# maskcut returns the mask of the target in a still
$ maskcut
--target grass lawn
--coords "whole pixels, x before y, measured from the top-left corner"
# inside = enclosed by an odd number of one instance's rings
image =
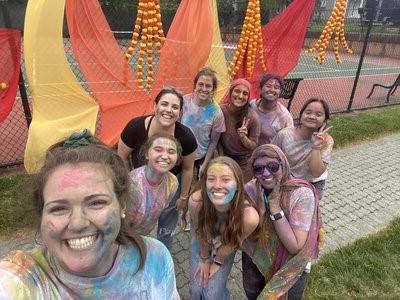
[[[400,291],[400,217],[393,221],[383,230],[377,233],[364,238],[360,239],[353,243],[329,253],[320,258],[318,262],[313,265],[309,282],[306,289],[304,299],[399,299]]]

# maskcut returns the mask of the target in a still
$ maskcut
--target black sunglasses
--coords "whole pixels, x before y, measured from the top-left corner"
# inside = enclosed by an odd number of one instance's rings
[[[271,162],[263,166],[253,166],[253,173],[258,176],[263,175],[265,169],[266,169],[271,173],[277,173],[279,170],[280,165],[279,163]]]

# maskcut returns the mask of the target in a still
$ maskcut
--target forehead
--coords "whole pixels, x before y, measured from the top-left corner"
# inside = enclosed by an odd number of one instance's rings
[[[232,89],[235,91],[239,91],[239,90],[243,92],[244,91],[249,92],[248,88],[244,85],[242,84],[240,84],[236,86]]]
[[[274,78],[269,79],[268,81],[266,81],[264,85],[275,85],[280,86],[280,84],[278,80]]]
[[[229,176],[234,177],[234,174],[230,167],[227,166],[227,165],[220,163],[213,163],[209,168],[207,172],[208,175],[219,176]]]
[[[305,110],[320,111],[324,112],[324,109],[322,103],[315,101],[317,102],[313,102],[309,104],[308,104]]]
[[[160,138],[156,138],[152,143],[151,147],[163,147],[176,149],[176,144],[170,139],[162,137],[158,137]]]
[[[206,84],[213,84],[212,78],[209,76],[205,75],[201,75],[198,79],[196,83],[197,84],[201,83]]]
[[[279,163],[279,160],[277,158],[273,158],[266,156],[263,156],[256,158],[254,161],[253,165],[265,165],[271,162],[274,162]]]
[[[108,189],[113,183],[105,167],[99,164],[93,163],[81,163],[77,164],[68,164],[62,165],[56,168],[49,176],[45,185],[45,190],[49,188],[57,188],[60,192],[66,189],[71,188],[78,188],[82,186],[96,186],[100,187],[103,186]]]
[[[159,103],[162,102],[167,102],[172,104],[176,104],[180,106],[180,99],[174,94],[170,93],[166,93],[160,98]]]

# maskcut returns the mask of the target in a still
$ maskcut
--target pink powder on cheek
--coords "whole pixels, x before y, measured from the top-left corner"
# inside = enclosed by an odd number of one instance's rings
[[[42,235],[45,236],[45,235],[49,237],[53,240],[60,240],[59,235],[57,227],[55,226],[53,222],[49,221],[46,221],[44,225],[42,225]]]

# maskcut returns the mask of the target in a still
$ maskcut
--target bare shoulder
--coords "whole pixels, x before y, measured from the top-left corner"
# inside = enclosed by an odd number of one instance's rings
[[[259,215],[257,211],[254,207],[250,206],[246,206],[244,210],[243,209],[243,214],[244,226],[247,227],[248,230],[252,231],[258,226],[260,219]]]

